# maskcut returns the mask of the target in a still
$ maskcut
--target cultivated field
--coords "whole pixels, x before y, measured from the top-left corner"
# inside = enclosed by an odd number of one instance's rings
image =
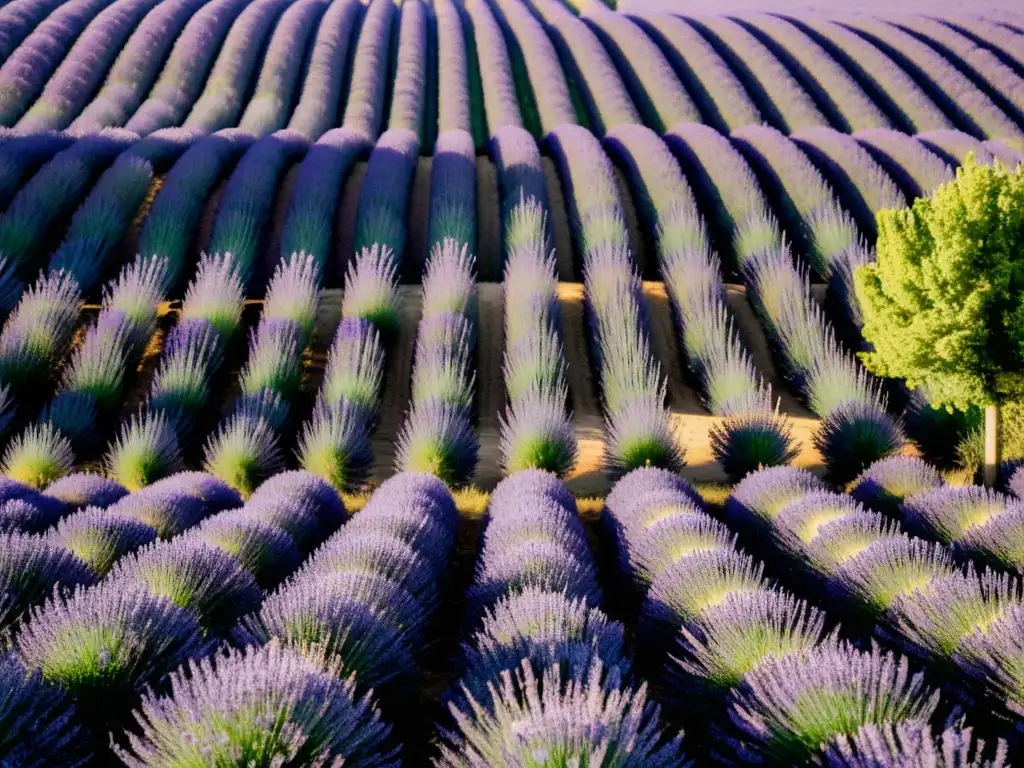
[[[583,0],[0,0],[0,766],[531,766],[823,765],[856,768],[1007,766],[1024,741],[1024,471],[1024,411],[1003,408],[1006,465],[999,491],[971,485],[983,459],[982,410],[933,408],[934,390],[867,372],[862,276],[881,258],[888,219],[975,173],[1013,174],[1024,159],[1024,10],[1015,3],[620,0],[619,7]]]

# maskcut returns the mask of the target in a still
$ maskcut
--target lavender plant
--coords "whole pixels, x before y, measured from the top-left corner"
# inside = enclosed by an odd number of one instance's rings
[[[892,764],[896,765],[922,763],[942,768],[1004,768],[1007,764],[1007,745],[1000,739],[995,750],[986,752],[986,741],[973,737],[971,729],[952,726],[937,734],[927,725],[907,722],[894,725],[879,726],[872,724],[863,725],[855,734],[840,734],[832,739],[825,754],[829,768],[870,768],[877,765]]]
[[[806,253],[808,261],[817,273],[827,278],[843,253],[856,244],[859,234],[849,214],[839,203],[832,189],[810,161],[793,142],[771,128],[752,126],[734,131],[732,140],[767,182],[767,193],[780,201],[781,218],[801,253]]]
[[[681,753],[680,737],[668,738],[659,726],[659,709],[647,702],[645,686],[635,690],[618,686],[619,678],[611,671],[612,683],[603,681],[601,662],[595,662],[593,670],[583,679],[570,678],[555,667],[548,668],[539,677],[526,662],[516,673],[505,672],[488,686],[493,708],[489,713],[483,704],[470,696],[468,707],[452,711],[458,730],[445,735],[439,765],[512,766],[526,761],[567,763],[574,761],[589,765],[613,764],[625,766],[657,765],[680,766],[687,764]]]
[[[577,115],[563,69],[555,49],[541,24],[524,4],[510,0],[496,0],[490,5],[499,23],[508,31],[508,38],[521,53],[521,60],[526,71],[520,74],[529,81],[517,83],[517,90],[526,89],[535,104],[542,135],[546,135],[557,126],[578,123]]]
[[[353,36],[358,27],[357,23],[361,9],[356,0],[331,3],[323,15],[317,28],[300,94],[287,127],[304,135],[311,141],[327,139],[326,144],[330,146],[331,140],[324,135],[335,125],[346,72],[346,64]],[[324,174],[330,179],[333,174]],[[292,199],[294,206],[295,196],[294,191]]]
[[[531,0],[530,5],[544,24],[547,32],[559,53],[567,74],[585,103],[589,124],[597,136],[601,137],[611,128],[624,123],[642,123],[641,119],[623,81],[620,77],[610,56],[592,30],[561,3],[544,0]]]
[[[923,130],[952,127],[952,123],[944,112],[932,99],[918,81],[884,50],[877,47],[840,23],[811,15],[803,15],[798,19],[790,19],[792,23],[806,33],[859,81],[869,85],[871,94],[892,119],[897,129],[911,133]]]
[[[76,2],[64,3],[23,38],[20,45],[5,52],[0,70],[0,93],[4,94],[0,107],[0,125],[11,126],[17,121],[39,93],[83,30],[106,8],[112,4],[112,0],[77,0]]]
[[[262,137],[286,126],[293,108],[293,99],[308,58],[306,51],[328,5],[325,0],[300,0],[291,5],[282,15],[275,28],[263,59],[258,79],[238,123],[240,130]]]
[[[84,101],[90,94],[84,93],[76,98],[82,100],[77,109],[74,99],[62,103],[60,113],[73,117],[68,126],[69,132],[79,135],[94,133],[111,126],[123,126],[142,103],[155,80],[176,39],[191,17],[202,10],[206,0],[180,0],[176,2],[158,5],[145,17],[125,44],[110,69],[103,84],[89,102]],[[36,120],[37,127],[42,122],[53,123],[56,116],[47,114],[42,120]]]
[[[790,137],[815,164],[842,198],[845,206],[855,218],[858,226],[867,237],[873,240],[878,232],[874,216],[881,210],[906,207],[907,200],[900,188],[883,168],[854,138],[829,128],[820,127],[803,130]]]
[[[703,120],[693,122],[704,122],[725,133],[744,125],[763,123],[762,115],[745,88],[726,62],[693,26],[680,17],[666,13],[647,13],[631,17],[648,37],[662,50],[678,78],[699,107]],[[666,123],[665,128],[669,128],[676,123]]]
[[[908,74],[918,80],[953,118],[956,124],[985,138],[1004,138],[1019,143],[1024,139],[1022,129],[980,88],[948,60],[926,43],[896,26],[879,20],[865,19],[844,19],[844,26],[854,30],[877,47],[896,59]]]
[[[261,759],[264,755],[281,755],[300,763],[321,760],[371,766],[398,766],[393,748],[388,745],[389,726],[384,723],[370,695],[356,697],[353,680],[338,679],[332,671],[274,643],[263,648],[227,652],[195,662],[172,675],[170,693],[165,698],[149,693],[135,714],[141,732],[129,735],[129,748],[118,750],[118,756],[129,766],[167,765],[196,760],[228,761]],[[266,729],[265,722],[280,723],[280,728]]]
[[[583,258],[588,317],[595,330],[593,346],[602,388],[602,397],[606,415],[606,466],[616,476],[643,465],[676,468],[682,464],[682,456],[676,445],[664,404],[666,392],[660,369],[649,348],[641,306],[640,287],[627,240],[621,206],[611,164],[593,135],[579,127],[563,126],[552,133],[550,140],[565,185],[577,247]]]
[[[44,683],[40,671],[27,669],[13,654],[5,653],[0,659],[0,681],[5,694],[0,713],[0,759],[8,763],[33,768],[71,768],[80,764],[90,756],[80,726],[76,721],[74,705],[59,691]]]
[[[604,46],[623,78],[631,96],[643,118],[643,123],[659,133],[680,122],[702,122],[701,116],[682,83],[677,77],[668,60],[655,43],[644,34],[643,30],[627,17],[607,10],[604,6],[592,5],[585,10],[583,17]]]
[[[40,166],[48,162],[58,153],[66,149],[75,141],[65,133],[49,132],[24,136],[8,136],[0,147],[0,207],[6,208],[20,188],[24,179],[38,170]]]
[[[516,93],[516,87],[509,52],[494,13],[485,0],[466,0],[461,5],[472,29],[476,53],[479,60],[479,71],[485,116],[490,133],[493,137],[502,128],[523,128],[523,121]],[[445,79],[441,78],[442,96],[439,103],[443,106],[446,102],[445,95],[452,93],[444,87]],[[438,12],[440,26],[441,12]]]
[[[868,507],[891,515],[896,515],[901,504],[912,496],[939,488],[944,485],[944,481],[936,469],[917,457],[896,456],[881,460],[870,466],[854,482],[849,494],[856,500]]]
[[[153,87],[140,103],[136,103],[130,114],[124,114],[126,128],[140,135],[146,135],[159,129],[181,124],[203,89],[206,77],[231,27],[242,12],[248,10],[249,0],[211,0],[193,14],[178,37]],[[80,118],[83,130],[94,120],[118,119],[120,112],[102,114],[100,107],[108,102],[100,100],[86,110]],[[256,8],[245,15],[247,19],[262,14],[265,6],[276,6],[275,1],[261,4],[253,3]],[[242,35],[248,24],[243,22],[236,35]]]
[[[22,0],[22,2],[13,2],[5,4],[0,10],[0,60],[5,61],[24,39],[50,15],[60,4],[49,0]]]
[[[357,254],[378,246],[392,251],[395,267],[400,264],[404,254],[406,239],[406,213],[411,185],[419,154],[419,141],[416,133],[406,129],[393,129],[384,133],[371,152],[359,197],[353,251]]]
[[[88,566],[98,579],[106,577],[119,559],[155,541],[157,537],[157,530],[141,520],[123,513],[92,507],[88,507],[63,519],[47,537],[49,541],[73,554]]]
[[[803,128],[830,124],[808,93],[771,51],[737,21],[724,17],[702,15],[698,17],[689,17],[685,20],[700,32],[738,75],[752,96],[766,122],[787,134]]]
[[[376,142],[385,118],[387,85],[386,78],[394,19],[397,13],[395,4],[386,0],[375,0],[367,10],[360,28],[358,43],[353,56],[353,66],[342,126],[362,136],[370,143]]]
[[[95,176],[104,169],[137,137],[124,131],[105,131],[96,136],[80,140],[53,156],[12,198],[0,221],[0,250],[8,268],[24,279],[34,274],[40,265],[41,247],[54,224],[73,209],[87,193]]]
[[[863,129],[890,128],[891,124],[887,116],[850,74],[824,49],[794,23],[770,14],[745,14],[739,21],[788,67],[826,113],[837,129],[847,133]]]
[[[437,95],[438,107],[438,135],[451,131],[471,132],[472,128],[471,101],[469,90],[469,61],[466,48],[467,42],[459,6],[451,0],[443,0],[434,4],[437,29],[438,66]]]
[[[43,495],[64,505],[69,510],[79,510],[88,507],[103,509],[115,503],[128,494],[128,490],[116,482],[98,474],[82,472],[66,476],[48,486]]]
[[[604,142],[610,154],[626,169],[646,225],[657,234],[660,267],[676,319],[685,358],[695,376],[711,413],[727,418],[712,434],[712,449],[729,476],[737,479],[760,467],[789,463],[795,455],[789,424],[772,407],[770,390],[762,383],[755,370],[752,359],[740,341],[725,303],[725,291],[717,256],[711,253],[695,199],[667,146],[651,130],[636,126],[622,126],[609,133]]]
[[[6,632],[16,626],[30,607],[43,602],[58,586],[66,590],[78,585],[89,585],[95,581],[95,575],[85,562],[76,555],[42,537],[17,533],[0,535],[3,545],[0,551],[0,628]]]
[[[194,101],[183,104],[183,126],[207,133],[233,125],[237,120],[243,106],[242,100],[246,94],[261,52],[279,18],[291,4],[288,0],[256,0],[238,15],[219,50],[216,60],[205,81],[205,86]]]
[[[871,130],[858,132],[856,139],[905,191],[909,198],[928,196],[942,184],[954,178],[953,170],[939,157],[913,138],[895,131]]]
[[[389,131],[407,131],[415,135],[418,142],[423,136],[424,107],[426,78],[427,14],[426,7],[418,0],[402,3],[400,10],[390,108],[387,127]]]
[[[42,91],[13,127],[18,132],[27,133],[65,129],[74,120],[98,87],[132,32],[157,5],[157,0],[119,0],[100,13],[83,31],[51,76]]]

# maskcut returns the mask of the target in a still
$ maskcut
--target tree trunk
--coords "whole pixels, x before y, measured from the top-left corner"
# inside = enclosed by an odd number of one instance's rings
[[[999,405],[990,405],[985,408],[985,421],[984,432],[985,442],[984,465],[984,484],[989,487],[994,487],[997,480],[1000,461],[1000,443],[1001,437],[999,433]]]

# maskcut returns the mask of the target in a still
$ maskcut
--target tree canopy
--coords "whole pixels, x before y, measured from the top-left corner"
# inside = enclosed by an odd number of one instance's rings
[[[856,292],[864,315],[864,337],[874,348],[862,355],[866,368],[880,375],[905,379],[910,387],[927,386],[933,404],[964,408],[1021,399],[1024,389],[1024,165],[1012,171],[1001,165],[980,165],[970,155],[954,180],[942,185],[931,198],[917,199],[911,208],[881,211],[878,215],[877,262],[860,267],[855,274]]]

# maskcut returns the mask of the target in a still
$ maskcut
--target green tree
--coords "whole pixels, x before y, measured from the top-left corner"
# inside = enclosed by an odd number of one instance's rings
[[[925,386],[934,404],[966,409],[972,405],[986,408],[986,441],[993,449],[986,452],[986,477],[990,476],[996,460],[998,405],[1022,399],[1024,391],[1024,165],[1012,172],[1002,165],[980,165],[970,155],[954,180],[941,186],[931,198],[916,200],[911,208],[878,212],[877,262],[858,268],[855,277],[856,293],[864,314],[864,336],[874,349],[861,355],[867,369],[880,375],[905,379],[910,387]]]

